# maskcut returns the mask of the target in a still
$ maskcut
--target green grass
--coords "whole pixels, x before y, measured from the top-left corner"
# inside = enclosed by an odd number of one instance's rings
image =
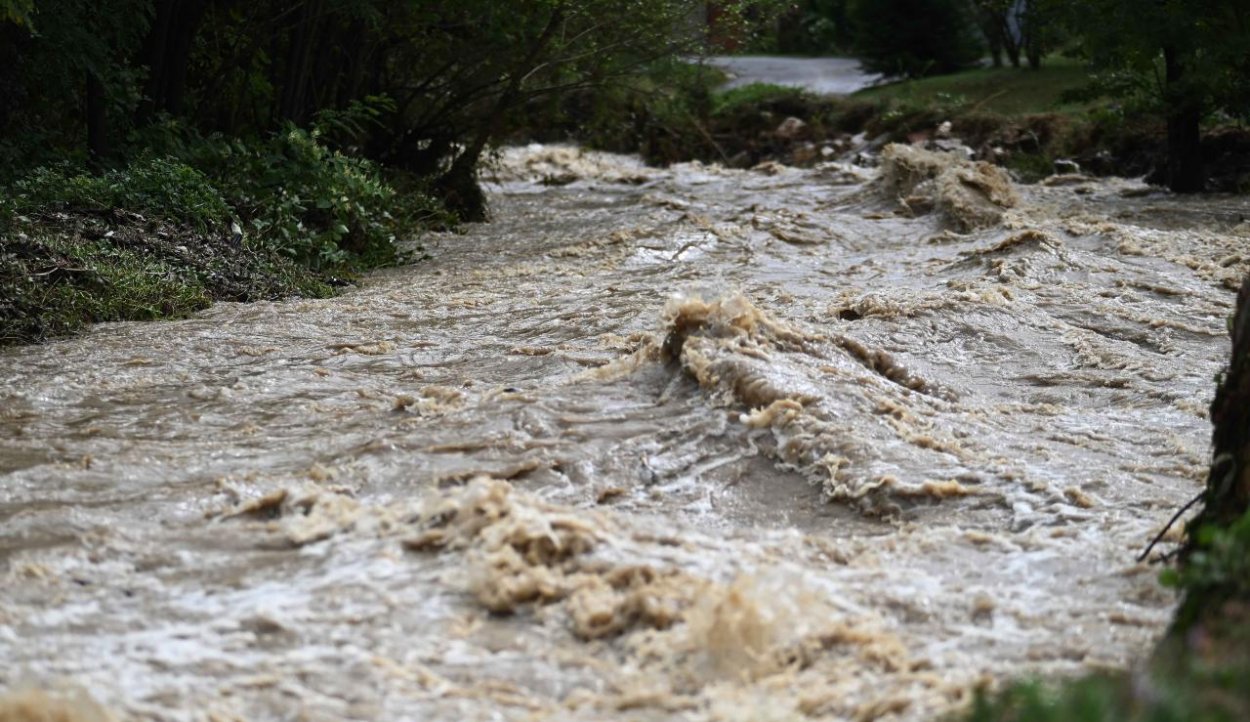
[[[1086,105],[1063,102],[1063,92],[1084,87],[1088,82],[1088,72],[1080,61],[1061,57],[1050,57],[1045,59],[1040,70],[1005,68],[984,68],[948,75],[901,81],[860,91],[851,97],[871,100],[894,101],[907,105],[946,106],[1011,115],[1054,112],[1074,112],[1084,109]]]
[[[1242,722],[1250,716],[1250,621],[1244,607],[1226,613],[1214,625],[1195,634],[1169,636],[1160,646],[1146,670],[1108,674],[1094,674],[1061,683],[1015,682],[996,694],[978,696],[971,709],[960,718],[968,722]]]
[[[765,83],[754,83],[727,90],[718,90],[713,93],[712,114],[725,114],[744,107],[784,104],[798,105],[811,104],[815,99],[802,90],[797,88]]]
[[[247,300],[296,296],[325,296],[334,292],[316,273],[271,251],[242,249],[195,233],[186,227],[131,222],[93,215],[63,214],[15,222],[9,227],[0,226],[0,345],[35,341],[72,333],[90,323],[184,317],[218,300]]]

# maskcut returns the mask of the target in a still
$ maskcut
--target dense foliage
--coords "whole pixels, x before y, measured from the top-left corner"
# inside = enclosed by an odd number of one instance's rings
[[[263,143],[293,127],[330,126],[320,139],[339,153],[369,158],[393,170],[428,178],[453,209],[468,217],[480,217],[484,208],[472,175],[486,147],[511,132],[519,109],[544,97],[612,84],[657,60],[696,50],[707,30],[683,0],[514,0],[462,0],[452,3],[429,0],[260,0],[246,4],[231,0],[46,0],[35,7],[20,0],[3,0],[0,19],[0,88],[9,99],[0,112],[0,174],[17,175],[39,164],[70,159],[75,165],[110,169],[151,150],[152,129],[175,119],[187,132]],[[728,33],[750,8],[757,14],[780,3],[775,0],[743,0],[722,4],[718,27]]]
[[[807,55],[847,55],[852,52],[853,42],[852,26],[848,14],[850,0],[802,0],[790,4],[790,8],[778,17],[776,33],[763,36],[756,49],[766,52]]]
[[[217,298],[246,299],[325,290],[325,283],[395,258],[397,242],[431,226],[485,215],[475,170],[488,148],[533,119],[532,108],[598,88],[616,90],[642,70],[700,48],[709,27],[685,0],[399,0],[0,0],[0,296],[5,297],[0,340],[37,339],[93,321],[180,314]],[[722,38],[743,30],[745,18],[764,19],[782,0],[739,0],[720,4],[716,30]],[[139,284],[151,293],[126,288],[151,278],[180,279],[177,283]],[[136,306],[120,296],[148,299]]]
[[[1250,116],[1250,57],[1245,50],[1250,41],[1250,5],[1242,0],[1163,0],[1145,3],[1129,0],[1093,0],[1068,6],[1070,25],[1082,41],[1079,49],[1097,68],[1103,69],[1109,87],[1152,100],[1167,119],[1169,162],[1166,181],[1174,191],[1202,191],[1206,174],[1200,150],[1201,124],[1215,115],[1242,120]]]
[[[1065,35],[1062,19],[1071,4],[1066,0],[973,0],[977,21],[986,40],[995,67],[1002,67],[1004,54],[1013,66],[1019,68],[1023,56],[1033,70],[1039,68],[1044,54],[1054,49]]]
[[[867,69],[889,76],[916,77],[953,71],[980,62],[982,39],[997,67],[1005,58],[1018,68],[1024,60],[1036,70],[1046,53],[1060,51],[1083,59],[1097,75],[1096,92],[1117,95],[1122,109],[1153,114],[1166,121],[1167,164],[1153,177],[1179,192],[1203,191],[1212,168],[1202,149],[1202,127],[1209,122],[1243,122],[1250,117],[1250,57],[1245,50],[1250,41],[1250,4],[1240,0],[973,0],[848,0],[849,19],[854,29],[854,49]]]
[[[981,57],[982,43],[966,0],[852,0],[849,9],[849,17],[854,29],[856,53],[866,70],[890,76],[918,77],[950,72],[976,64]]]

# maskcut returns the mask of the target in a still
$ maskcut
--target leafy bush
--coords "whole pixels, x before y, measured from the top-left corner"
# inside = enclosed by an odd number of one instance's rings
[[[386,209],[396,193],[381,180],[376,166],[364,160],[350,158],[319,143],[313,133],[290,127],[263,143],[213,137],[191,147],[197,165],[208,170],[243,222],[251,239],[315,267],[341,265],[353,255],[367,255],[374,259],[391,255],[393,219]]]
[[[264,141],[192,136],[176,144],[178,151],[191,163],[207,172],[242,223],[248,241],[260,244],[316,268],[336,267],[352,261],[374,266],[393,260],[396,235],[415,226],[446,223],[449,219],[435,200],[419,190],[400,196],[375,163],[332,149],[320,141],[319,133],[290,126]]]
[[[791,10],[778,19],[774,51],[811,55],[845,54],[852,41],[850,24],[847,18],[848,0],[801,0],[790,4]]]
[[[1049,689],[1037,683],[1016,683],[994,695],[978,693],[972,709],[966,718],[970,722],[1107,722],[1130,719],[1125,712],[1129,706],[1123,698],[1122,683],[1118,680],[1101,676],[1091,676],[1070,683],[1058,689]]]
[[[1164,583],[1186,591],[1186,598],[1178,615],[1178,623],[1185,626],[1195,620],[1202,608],[1217,608],[1224,599],[1250,599],[1250,511],[1230,525],[1222,528],[1213,524],[1205,524],[1192,532],[1192,551],[1183,566],[1166,570],[1162,576]]]
[[[975,64],[981,58],[982,42],[973,23],[965,0],[854,0],[849,7],[850,19],[855,28],[855,52],[866,70],[890,76],[918,77],[952,72]]]
[[[418,187],[401,196],[375,163],[328,148],[315,132],[292,127],[264,141],[197,136],[172,123],[153,125],[141,143],[162,153],[98,176],[64,165],[39,167],[14,183],[0,212],[6,215],[64,210],[94,213],[121,208],[189,226],[199,232],[224,233],[232,219],[241,223],[246,241],[273,250],[311,267],[322,269],[347,265],[376,266],[393,260],[396,235],[418,227],[451,222],[438,203]],[[333,121],[339,128],[348,128],[350,119],[338,118]]]
[[[54,210],[68,210],[100,212],[119,208],[156,215],[172,221],[189,225],[202,232],[224,224],[232,214],[229,206],[207,176],[193,168],[171,158],[150,158],[135,162],[128,167],[97,176],[64,165],[39,167],[13,184],[13,211],[20,213]]]

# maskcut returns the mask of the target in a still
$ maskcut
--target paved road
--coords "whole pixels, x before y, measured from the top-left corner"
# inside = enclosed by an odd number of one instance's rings
[[[729,72],[733,78],[726,87],[731,88],[758,82],[799,87],[821,94],[848,94],[871,84],[879,77],[861,72],[856,59],[827,57],[813,58],[803,58],[764,56],[721,56],[708,58],[708,63]]]

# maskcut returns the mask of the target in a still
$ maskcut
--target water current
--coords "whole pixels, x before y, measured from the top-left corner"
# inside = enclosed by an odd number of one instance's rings
[[[1136,556],[1177,507],[1200,489],[1208,455],[1206,409],[1223,356],[1234,285],[1250,266],[1245,205],[1228,198],[1178,199],[1131,181],[1070,178],[1048,185],[980,188],[994,201],[970,218],[937,179],[913,184],[897,166],[730,169],[694,163],[656,170],[627,157],[537,146],[505,150],[492,189],[493,222],[423,239],[433,260],[376,274],[339,299],[220,305],[182,322],[101,325],[78,337],[0,352],[0,689],[79,690],[121,720],[928,720],[969,700],[972,689],[1009,678],[1124,667],[1147,652],[1167,623],[1175,599]]]

